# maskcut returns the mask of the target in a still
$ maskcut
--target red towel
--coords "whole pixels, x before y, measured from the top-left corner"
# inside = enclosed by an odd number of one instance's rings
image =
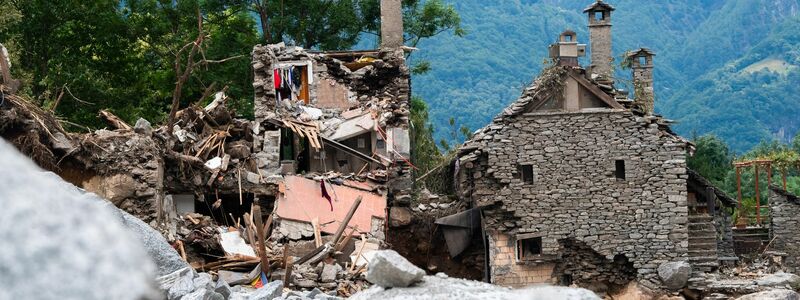
[[[328,200],[330,207],[331,211],[333,211],[332,200],[331,196],[328,193],[325,184],[324,180],[322,181],[321,182],[321,189],[322,197],[326,198]]]
[[[276,90],[280,88],[281,80],[279,69],[275,69],[274,72],[273,79],[274,83],[274,87]]]

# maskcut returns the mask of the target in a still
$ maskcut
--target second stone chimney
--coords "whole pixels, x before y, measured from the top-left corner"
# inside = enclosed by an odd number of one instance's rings
[[[632,70],[632,75],[634,87],[634,92],[635,102],[647,115],[652,115],[654,112],[655,97],[653,83],[653,58],[656,54],[647,48],[642,48],[626,54],[626,65],[630,66]]]
[[[585,56],[586,45],[577,43],[577,34],[571,30],[565,30],[559,37],[558,42],[549,46],[549,51],[550,57],[555,61],[557,65],[578,67],[579,65],[578,58]]]
[[[612,64],[613,60],[612,52],[611,13],[616,9],[602,0],[597,0],[596,2],[585,9],[584,13],[588,14],[589,20],[589,25],[591,60],[591,72],[600,76],[600,78],[610,82],[613,76]]]
[[[403,23],[402,0],[380,0],[381,10],[381,49],[386,50],[396,50],[402,47],[404,43],[404,30]]]

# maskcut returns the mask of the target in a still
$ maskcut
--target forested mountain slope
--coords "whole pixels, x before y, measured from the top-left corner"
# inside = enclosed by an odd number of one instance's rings
[[[657,52],[656,67],[657,111],[681,122],[676,127],[680,134],[715,133],[731,144],[734,151],[743,152],[763,139],[793,137],[798,127],[792,113],[799,101],[795,91],[800,84],[791,65],[798,65],[796,52],[800,43],[797,33],[799,0],[670,0],[660,1],[608,0],[618,9],[612,17],[614,50],[617,61],[625,50],[646,46]],[[588,44],[586,18],[580,11],[592,1],[558,0],[501,0],[493,1],[460,0],[451,2],[460,14],[469,34],[463,38],[445,35],[423,42],[412,58],[431,61],[432,71],[414,78],[414,91],[428,102],[437,137],[450,139],[448,119],[455,116],[457,123],[475,129],[483,126],[509,103],[518,97],[522,88],[533,80],[541,69],[547,56],[547,48],[562,30],[569,28],[578,32],[579,41]],[[753,70],[739,72],[758,62],[781,72]],[[623,84],[629,81],[628,71],[618,70],[619,83]]]

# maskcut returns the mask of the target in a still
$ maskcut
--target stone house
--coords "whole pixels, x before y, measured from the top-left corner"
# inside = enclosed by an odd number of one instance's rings
[[[797,230],[800,225],[800,197],[789,192],[780,187],[775,186],[771,186],[769,193],[769,206],[771,215],[770,232],[771,250],[784,252],[786,258],[783,264],[787,271],[793,273],[800,271],[800,250],[797,246],[800,241],[800,232]]]
[[[687,169],[686,158],[693,150],[693,144],[669,130],[670,121],[653,114],[652,70],[654,53],[645,48],[630,52],[627,57],[637,89],[635,100],[628,99],[626,92],[615,88],[611,72],[611,5],[599,0],[584,11],[589,17],[592,52],[591,67],[581,68],[578,57],[584,56],[586,46],[578,43],[575,32],[565,31],[549,49],[554,65],[545,69],[530,87],[487,126],[477,131],[459,150],[455,163],[457,197],[482,210],[482,222],[486,245],[486,279],[493,283],[516,287],[545,282],[566,285],[574,284],[600,292],[612,292],[634,281],[658,289],[662,284],[657,271],[659,266],[667,262],[689,261],[697,273],[714,270],[718,265],[718,258],[732,252],[729,209],[736,202],[696,173]]]

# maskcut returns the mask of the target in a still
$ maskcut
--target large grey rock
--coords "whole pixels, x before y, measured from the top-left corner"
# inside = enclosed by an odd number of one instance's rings
[[[775,289],[747,295],[737,298],[737,300],[800,300],[800,294],[791,290]]]
[[[692,270],[691,265],[683,261],[678,262],[669,262],[661,264],[657,269],[658,273],[662,280],[664,287],[673,290],[680,289],[686,285],[691,275]]]
[[[150,122],[145,119],[141,118],[139,118],[136,122],[134,127],[134,131],[141,134],[150,135],[152,134],[153,129]]]
[[[156,299],[160,297],[155,281],[155,267],[140,243],[114,216],[108,207],[52,174],[49,175],[41,170],[4,140],[0,139],[0,201],[0,253],[0,299]]]
[[[342,270],[342,267],[337,264],[324,264],[320,277],[321,282],[325,283],[334,282],[336,279],[338,272]]]
[[[395,251],[391,250],[382,250],[375,253],[369,264],[366,278],[369,282],[384,287],[407,287],[416,282],[420,281],[425,275],[424,271],[411,263]]]
[[[600,298],[589,290],[563,287],[545,286],[536,286],[518,290],[512,290],[508,288],[482,282],[438,276],[425,276],[421,282],[413,286],[405,288],[394,288],[388,289],[378,286],[371,287],[352,296],[349,300],[365,300],[370,299],[393,300],[414,300],[418,299],[427,300],[441,299],[480,300],[490,299],[501,300],[515,300],[519,299],[532,300],[564,300],[568,299],[587,300],[599,300]]]
[[[278,280],[269,283],[256,291],[248,297],[248,300],[272,300],[281,297],[284,285],[282,281]]]
[[[771,274],[767,275],[756,280],[756,283],[760,286],[789,286],[796,285],[800,284],[800,276],[794,274],[788,273],[778,272],[780,273]]]

